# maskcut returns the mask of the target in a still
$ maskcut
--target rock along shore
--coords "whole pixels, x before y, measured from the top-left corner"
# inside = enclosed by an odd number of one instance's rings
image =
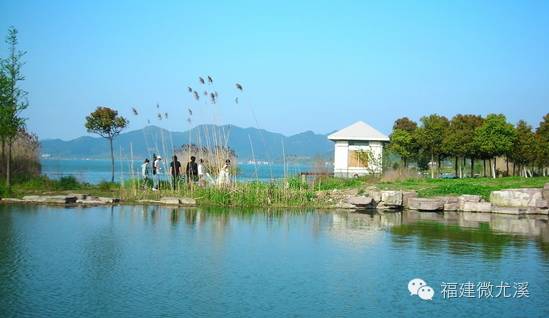
[[[88,206],[109,205],[113,205],[121,203],[120,198],[92,196],[85,194],[69,194],[65,195],[28,195],[20,199],[16,198],[2,198],[0,202],[5,203],[34,204],[74,206]],[[196,206],[196,200],[191,198],[167,197],[163,197],[159,200],[138,200],[137,203],[144,204],[158,205],[177,206],[185,206],[189,207]]]
[[[485,201],[478,195],[443,196],[428,198],[418,198],[416,191],[392,191],[378,190],[374,188],[370,189],[362,195],[354,194],[343,194],[331,193],[337,203],[333,204],[335,208],[344,209],[364,209],[395,210],[408,209],[421,211],[438,212],[449,211],[456,212],[471,212],[494,213],[520,215],[521,214],[532,214],[549,215],[549,182],[542,188],[532,188],[508,189],[491,192],[489,201]]]

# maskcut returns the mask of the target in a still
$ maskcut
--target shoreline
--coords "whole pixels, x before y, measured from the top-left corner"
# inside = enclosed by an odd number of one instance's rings
[[[46,193],[24,195],[19,198],[15,197],[8,197],[0,198],[0,204],[46,205],[63,206],[86,206],[142,205],[146,206],[151,205],[171,207],[226,208],[253,208],[312,209],[333,210],[397,212],[405,210],[416,210],[422,212],[464,212],[487,213],[519,215],[549,215],[549,182],[542,188],[522,188],[497,190],[491,192],[488,201],[478,194],[469,194],[423,197],[419,197],[417,191],[395,190],[382,190],[372,186],[362,189],[320,190],[312,192],[294,191],[288,190],[288,195],[297,200],[271,200],[270,195],[264,201],[252,201],[248,202],[236,201],[223,204],[200,196],[200,193],[191,193],[197,196],[184,196],[177,192],[157,193],[147,196],[143,194],[139,196],[126,193],[113,196],[99,196],[81,193],[62,191],[50,191]],[[227,195],[238,190],[234,189],[213,189],[209,191],[226,191],[220,193]],[[259,202],[267,202],[267,204],[256,204]],[[244,197],[248,194],[244,192]]]

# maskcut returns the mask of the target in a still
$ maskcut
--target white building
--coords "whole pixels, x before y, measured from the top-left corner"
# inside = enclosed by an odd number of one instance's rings
[[[388,137],[366,123],[360,121],[347,127],[328,136],[329,139],[335,142],[334,165],[334,176],[347,177],[361,176],[371,174],[377,174],[382,172],[382,160],[384,143],[390,142]]]

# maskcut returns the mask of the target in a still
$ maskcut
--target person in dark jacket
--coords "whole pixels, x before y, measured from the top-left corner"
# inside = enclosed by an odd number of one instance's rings
[[[197,165],[195,156],[191,156],[190,161],[187,163],[186,168],[186,173],[187,181],[188,183],[195,182],[198,180],[198,165]]]

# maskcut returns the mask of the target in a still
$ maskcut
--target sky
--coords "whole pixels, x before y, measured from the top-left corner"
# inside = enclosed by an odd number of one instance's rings
[[[9,26],[14,25],[19,31],[19,48],[27,51],[23,72],[26,78],[22,86],[28,93],[30,106],[24,113],[28,128],[42,139],[53,138],[69,139],[87,134],[84,124],[85,116],[99,106],[111,107],[130,120],[129,130],[140,129],[149,123],[181,132],[200,123],[228,124],[257,127],[289,135],[309,130],[319,133],[327,133],[362,120],[388,135],[395,119],[405,116],[417,121],[421,116],[436,113],[450,117],[458,113],[504,113],[512,124],[523,118],[535,127],[549,108],[549,1],[321,1],[54,1],[0,0],[0,31],[5,35]],[[215,106],[202,98],[195,102],[187,90],[188,85],[198,91],[217,91],[219,96]],[[213,85],[200,85],[198,76],[214,78]],[[168,119],[158,120],[158,112],[168,114]],[[234,87],[237,81],[245,88],[241,93]],[[7,47],[2,43],[0,54],[7,55]],[[138,110],[139,115],[132,114],[132,106]]]

